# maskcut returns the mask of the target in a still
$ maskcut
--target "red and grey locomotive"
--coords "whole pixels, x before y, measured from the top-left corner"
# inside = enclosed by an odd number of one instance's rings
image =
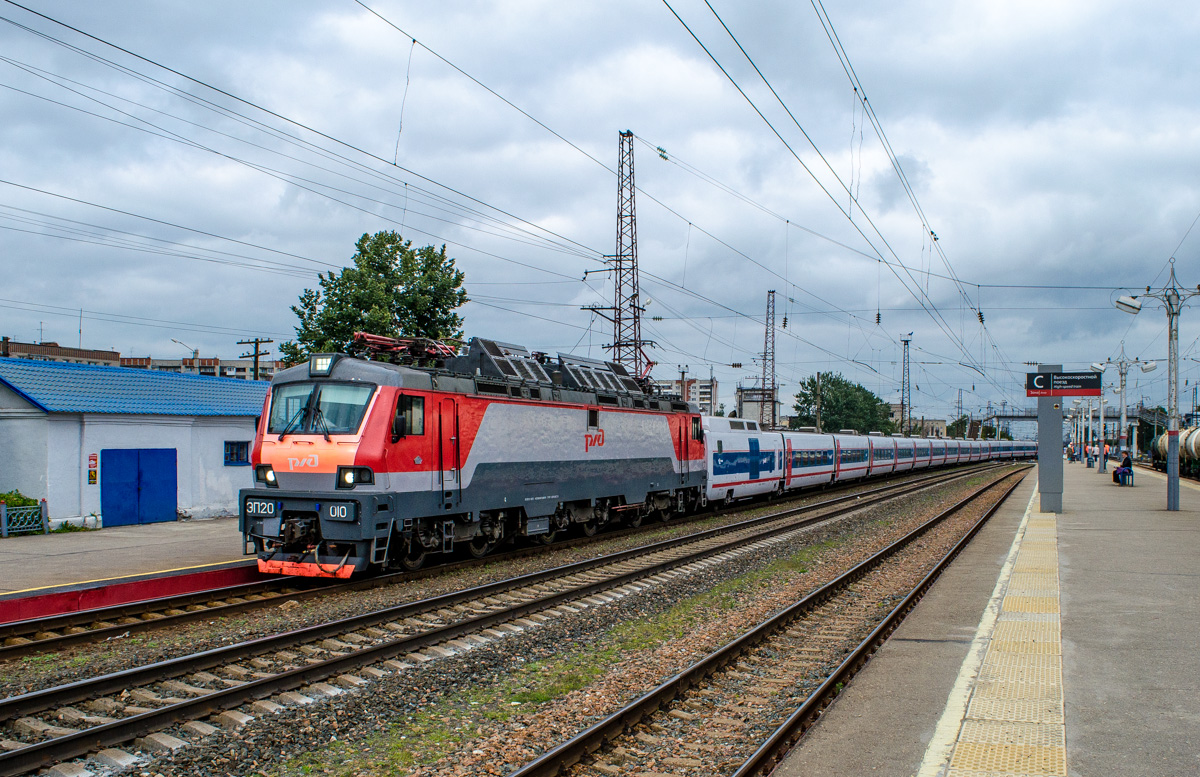
[[[616,519],[628,524],[694,510],[704,497],[705,461],[702,421],[695,408],[677,400],[651,395],[618,364],[559,354],[556,360],[514,346],[475,337],[463,355],[431,341],[395,341],[366,335],[358,339],[393,354],[396,363],[338,354],[315,354],[307,363],[276,373],[267,397],[252,455],[257,486],[239,493],[241,531],[262,572],[338,578],[388,568],[418,569],[429,556],[464,547],[478,557],[506,539],[519,535],[547,542],[574,525],[587,534]]]

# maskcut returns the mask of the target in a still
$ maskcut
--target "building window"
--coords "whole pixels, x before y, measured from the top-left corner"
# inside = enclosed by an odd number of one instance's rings
[[[226,441],[224,444],[224,466],[250,466],[250,441]]]

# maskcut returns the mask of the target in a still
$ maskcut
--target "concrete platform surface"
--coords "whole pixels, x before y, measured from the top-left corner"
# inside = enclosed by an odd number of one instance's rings
[[[85,532],[15,537],[0,540],[0,595],[50,587],[81,584],[95,581],[245,560],[237,517],[117,527]]]
[[[1139,471],[1135,488],[1116,487],[1108,474],[1065,462],[1064,514],[1039,514],[1033,472],[865,668],[775,772],[778,777],[872,774],[900,777],[1007,777],[1011,775],[1200,775],[1200,564],[1200,485],[1183,482],[1180,512],[1166,512],[1165,477]]]

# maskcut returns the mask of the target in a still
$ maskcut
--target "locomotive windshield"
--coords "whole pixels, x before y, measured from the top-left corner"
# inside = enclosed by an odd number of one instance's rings
[[[375,389],[373,385],[332,383],[292,383],[273,388],[268,433],[277,434],[307,433],[324,434],[352,434],[356,432]]]

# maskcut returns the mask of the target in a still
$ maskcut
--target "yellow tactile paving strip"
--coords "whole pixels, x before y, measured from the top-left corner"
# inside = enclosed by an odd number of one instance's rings
[[[1056,517],[1052,514],[1029,514],[1001,606],[946,772],[946,777],[982,777],[1067,776],[1062,682],[1061,645]]]

